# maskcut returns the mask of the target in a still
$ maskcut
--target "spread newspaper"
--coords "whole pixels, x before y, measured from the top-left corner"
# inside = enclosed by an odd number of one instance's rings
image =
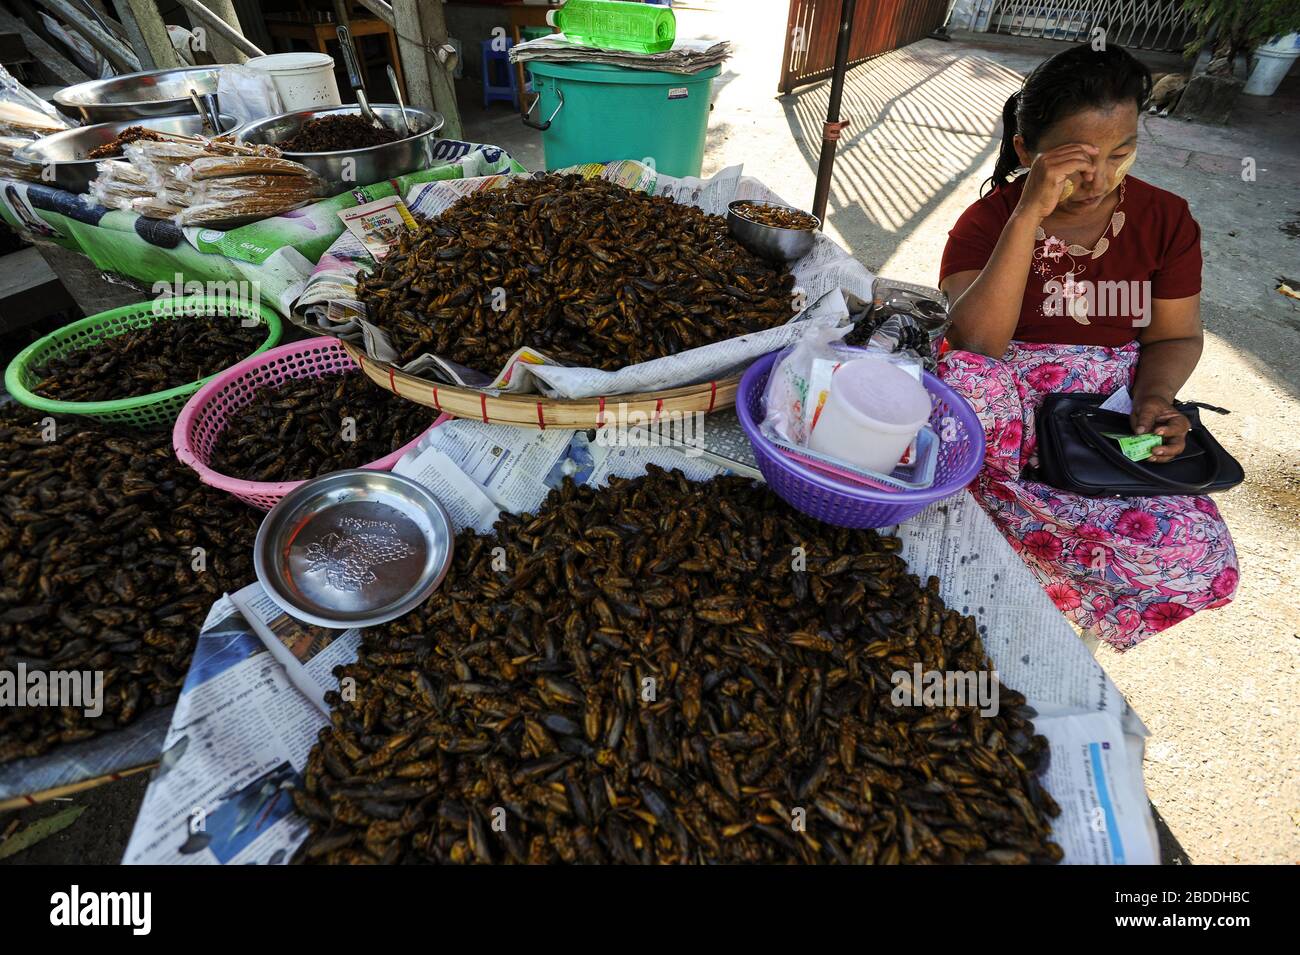
[[[355,657],[360,631],[330,631],[297,622],[280,611],[256,583],[216,602],[199,637],[194,660],[173,713],[161,760],[146,795],[124,858],[124,863],[285,863],[305,837],[308,822],[295,812],[290,796],[319,731],[330,723],[323,694],[336,686],[333,668]],[[963,492],[897,527],[910,568],[920,576],[938,575],[946,604],[974,616],[1001,681],[1025,693],[1039,714],[1034,725],[1051,743],[1051,762],[1042,781],[1063,810],[1053,828],[1067,863],[1158,863],[1158,843],[1140,768],[1146,729],[972,497]],[[532,512],[565,477],[597,487],[614,475],[633,478],[652,462],[702,480],[726,470],[752,475],[754,465],[734,415],[711,415],[704,431],[661,433],[632,428],[619,440],[586,432],[534,431],[461,420],[448,421],[430,431],[394,470],[429,486],[445,505],[457,527],[489,532],[500,511]]]

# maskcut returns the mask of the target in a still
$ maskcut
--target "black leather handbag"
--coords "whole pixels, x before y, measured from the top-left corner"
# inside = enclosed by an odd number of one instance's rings
[[[1194,402],[1176,402],[1174,407],[1192,422],[1184,451],[1170,462],[1157,464],[1131,461],[1121,452],[1117,442],[1104,436],[1104,432],[1131,433],[1129,415],[1100,409],[1106,396],[1082,394],[1056,394],[1046,396],[1036,418],[1039,466],[1035,478],[1061,490],[1092,497],[1131,497],[1209,494],[1230,489],[1245,480],[1243,468],[1200,422],[1199,408],[1227,414],[1225,410]]]

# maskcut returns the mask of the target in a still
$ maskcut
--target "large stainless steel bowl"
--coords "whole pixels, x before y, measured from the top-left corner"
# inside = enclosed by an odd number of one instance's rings
[[[101,123],[143,118],[193,114],[194,107],[188,91],[193,88],[200,94],[216,93],[220,66],[181,68],[138,72],[84,83],[65,88],[53,96],[53,102],[63,112],[86,123]]]
[[[46,175],[36,174],[40,181],[74,193],[85,193],[96,176],[98,160],[85,158],[88,152],[111,141],[124,130],[132,126],[140,126],[163,133],[198,135],[203,133],[202,118],[195,115],[117,121],[76,128],[52,134],[28,144],[15,152],[14,159],[50,170]],[[222,132],[232,130],[238,123],[233,116],[221,114]]]
[[[365,186],[429,167],[434,163],[434,142],[444,122],[442,114],[408,106],[405,111],[415,135],[383,145],[351,150],[311,153],[285,151],[284,156],[313,170],[328,182],[334,194],[359,186]],[[286,113],[249,123],[235,132],[236,139],[241,142],[276,145],[296,134],[308,120],[335,115],[360,114],[358,105],[343,106]],[[371,109],[388,128],[404,132],[401,108],[396,105],[372,105]]]

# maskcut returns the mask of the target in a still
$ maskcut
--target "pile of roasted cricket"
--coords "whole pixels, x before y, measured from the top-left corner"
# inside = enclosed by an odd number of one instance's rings
[[[386,333],[403,363],[427,352],[483,372],[494,374],[517,349],[527,345],[567,364],[611,370],[784,324],[795,315],[792,275],[754,255],[729,235],[725,219],[662,196],[652,196],[600,179],[548,175],[516,178],[503,188],[482,190],[464,198],[402,240],[358,286],[369,321]]]
[[[39,380],[30,388],[34,393],[55,400],[80,402],[111,400],[142,396],[196,382],[235,364],[252,354],[268,337],[265,323],[247,323],[238,316],[209,315],[168,318],[107,338],[49,360],[33,372]]]
[[[128,724],[150,707],[167,704],[175,698],[189,666],[197,635],[214,599],[253,579],[251,552],[258,524],[255,511],[205,486],[173,456],[169,433],[121,432],[69,420],[55,422],[13,405],[0,407],[0,672],[99,672],[103,674],[103,713],[88,717],[83,706],[0,706],[0,762],[43,753],[55,746]]]
[[[975,863],[1056,862],[1062,850],[1049,839],[1057,807],[1038,779],[1050,753],[1019,693],[1002,689],[998,714],[983,717],[975,706],[922,707],[891,702],[899,670],[989,670],[974,620],[943,607],[935,578],[924,584],[908,572],[896,538],[826,526],[794,512],[764,489],[734,476],[698,484],[652,466],[647,476],[594,490],[569,483],[552,492],[538,515],[502,516],[493,536],[461,535],[450,575],[425,606],[366,634],[357,662],[337,670],[355,692],[328,694],[333,713],[309,759],[295,805],[313,824],[297,859],[315,862],[702,863],[706,862]]]
[[[218,473],[243,480],[270,482],[302,480],[345,469],[362,467],[388,455],[416,438],[436,420],[438,413],[373,386],[361,372],[286,380],[277,387],[261,389],[237,414],[230,416],[216,438],[209,463]]]

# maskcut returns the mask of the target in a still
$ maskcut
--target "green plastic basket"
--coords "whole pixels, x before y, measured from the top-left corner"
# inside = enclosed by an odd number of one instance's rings
[[[160,320],[185,321],[187,316],[224,315],[259,319],[268,329],[267,338],[252,354],[259,354],[279,343],[283,327],[278,314],[268,306],[213,296],[190,296],[152,300],[109,310],[72,323],[34,342],[16,356],[5,371],[5,388],[16,401],[33,409],[54,414],[72,414],[86,416],[103,422],[145,429],[170,427],[191,395],[218,373],[184,385],[146,395],[113,400],[86,402],[61,401],[43,397],[30,391],[40,380],[35,372],[51,360],[135,329],[147,327]]]

